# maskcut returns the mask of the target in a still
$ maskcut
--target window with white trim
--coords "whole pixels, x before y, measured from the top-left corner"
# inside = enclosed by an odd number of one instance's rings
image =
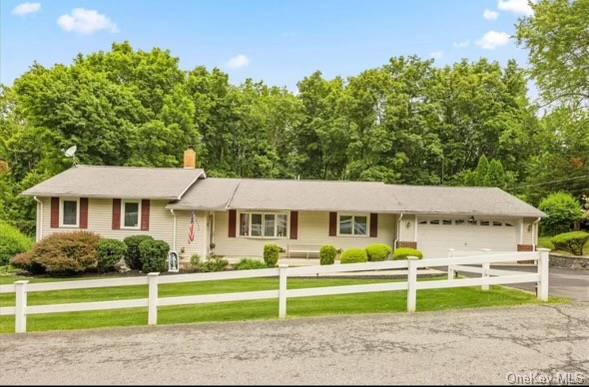
[[[368,215],[349,215],[343,214],[339,216],[339,224],[338,229],[341,236],[368,236]]]
[[[121,219],[122,223],[121,227],[127,229],[139,229],[140,225],[141,206],[139,200],[122,200],[122,215]]]
[[[264,213],[246,212],[244,213],[240,213],[240,236],[244,236],[266,238],[282,238],[287,237],[287,216],[289,215],[282,213]]]
[[[79,199],[61,199],[60,212],[60,226],[65,227],[79,227]]]

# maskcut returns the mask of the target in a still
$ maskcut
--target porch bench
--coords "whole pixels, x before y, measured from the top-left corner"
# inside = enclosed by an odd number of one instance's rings
[[[312,255],[316,255],[318,258],[322,245],[308,244],[288,244],[286,253],[289,258],[295,255],[302,255],[308,259]]]

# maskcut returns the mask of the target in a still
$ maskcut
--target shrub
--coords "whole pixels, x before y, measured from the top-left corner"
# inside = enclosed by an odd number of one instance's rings
[[[10,263],[13,266],[19,269],[25,270],[33,274],[42,274],[45,272],[44,267],[34,262],[33,261],[33,253],[31,251],[27,252],[18,254],[11,258]]]
[[[368,258],[365,249],[355,248],[350,249],[346,250],[342,253],[340,260],[341,264],[352,263],[356,263],[367,262]]]
[[[337,250],[334,246],[330,245],[325,245],[320,248],[320,264],[323,265],[329,265],[334,264],[338,251]]]
[[[397,248],[393,253],[393,259],[396,260],[402,260],[406,259],[410,256],[414,256],[419,258],[420,259],[424,258],[422,252],[416,249],[410,248]]]
[[[167,242],[160,240],[155,240],[151,239],[146,239],[141,242],[138,247],[142,265],[142,270],[144,273],[155,272],[166,272],[168,267],[167,263],[167,259],[170,248]]]
[[[575,255],[583,255],[583,248],[589,239],[589,233],[582,231],[574,231],[557,235],[552,238],[551,241],[556,249],[569,251]]]
[[[228,261],[218,256],[212,256],[203,263],[200,263],[196,269],[197,271],[204,272],[212,272],[225,271],[229,264]]]
[[[555,234],[568,232],[573,224],[583,219],[584,213],[578,201],[573,196],[568,193],[563,192],[560,192],[549,195],[540,202],[539,209],[547,214],[547,218],[542,220],[541,225],[543,234]]]
[[[74,231],[76,232],[56,233],[51,235],[38,242],[34,247],[32,251],[32,262],[42,266],[47,273],[69,274],[83,272],[89,269],[95,269],[97,266],[97,251],[100,239],[97,234],[85,231]]]
[[[260,269],[265,268],[267,267],[265,263],[255,259],[242,259],[235,267],[236,270],[241,270]]]
[[[279,246],[275,244],[267,244],[264,246],[263,257],[264,261],[268,267],[275,267],[277,263],[279,258],[279,254],[282,252],[282,248]]]
[[[127,247],[125,243],[119,240],[113,239],[102,239],[99,243],[97,253],[98,262],[97,263],[97,267],[99,272],[106,272],[115,270],[115,266],[120,260],[124,258],[127,251]]]
[[[145,235],[133,235],[135,236],[130,236],[124,239],[124,243],[125,243],[127,247],[127,251],[125,257],[125,261],[128,267],[133,270],[142,270],[142,266],[143,266],[139,249],[139,245],[144,241],[149,240],[154,240],[151,236]]]
[[[195,269],[199,266],[201,261],[201,257],[197,254],[193,254],[190,259],[191,268]]]
[[[28,251],[32,248],[33,243],[31,239],[20,232],[17,228],[5,223],[0,223],[0,266],[7,265],[14,255]]]
[[[379,243],[368,246],[366,249],[367,256],[369,261],[384,261],[390,256],[392,252],[392,248],[388,245]]]

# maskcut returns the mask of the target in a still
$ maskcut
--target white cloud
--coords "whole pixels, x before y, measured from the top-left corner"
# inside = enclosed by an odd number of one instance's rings
[[[430,52],[430,57],[434,59],[434,60],[438,60],[442,58],[443,56],[443,51],[436,51],[431,53]]]
[[[482,38],[476,42],[477,46],[478,46],[484,49],[492,50],[498,47],[503,46],[509,43],[510,37],[507,33],[503,32],[499,32],[491,30],[484,34]]]
[[[499,15],[499,13],[498,12],[487,9],[485,9],[483,13],[483,16],[485,20],[489,20],[492,21],[497,19]]]
[[[500,10],[510,12],[519,15],[530,16],[534,13],[527,0],[498,0],[497,8]]]
[[[453,45],[456,48],[464,48],[469,47],[470,43],[470,41],[468,40],[464,40],[466,41],[454,42]]]
[[[97,12],[96,10],[89,10],[81,8],[75,8],[71,13],[60,16],[57,21],[58,25],[64,30],[68,32],[77,32],[83,34],[91,34],[100,30],[107,30],[111,32],[118,32],[117,26],[106,16]]]
[[[248,66],[250,62],[249,58],[245,55],[244,54],[240,54],[238,55],[233,57],[229,59],[226,66],[232,69],[237,69],[242,68]]]
[[[12,14],[22,16],[38,12],[41,8],[41,4],[39,3],[30,3],[26,2],[18,5],[12,10]]]

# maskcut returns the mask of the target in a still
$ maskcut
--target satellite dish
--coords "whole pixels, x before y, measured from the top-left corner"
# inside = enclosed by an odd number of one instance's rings
[[[69,147],[64,153],[66,157],[74,159],[73,160],[74,165],[77,164],[75,154],[77,150],[77,146],[76,145],[72,145],[74,146]]]

